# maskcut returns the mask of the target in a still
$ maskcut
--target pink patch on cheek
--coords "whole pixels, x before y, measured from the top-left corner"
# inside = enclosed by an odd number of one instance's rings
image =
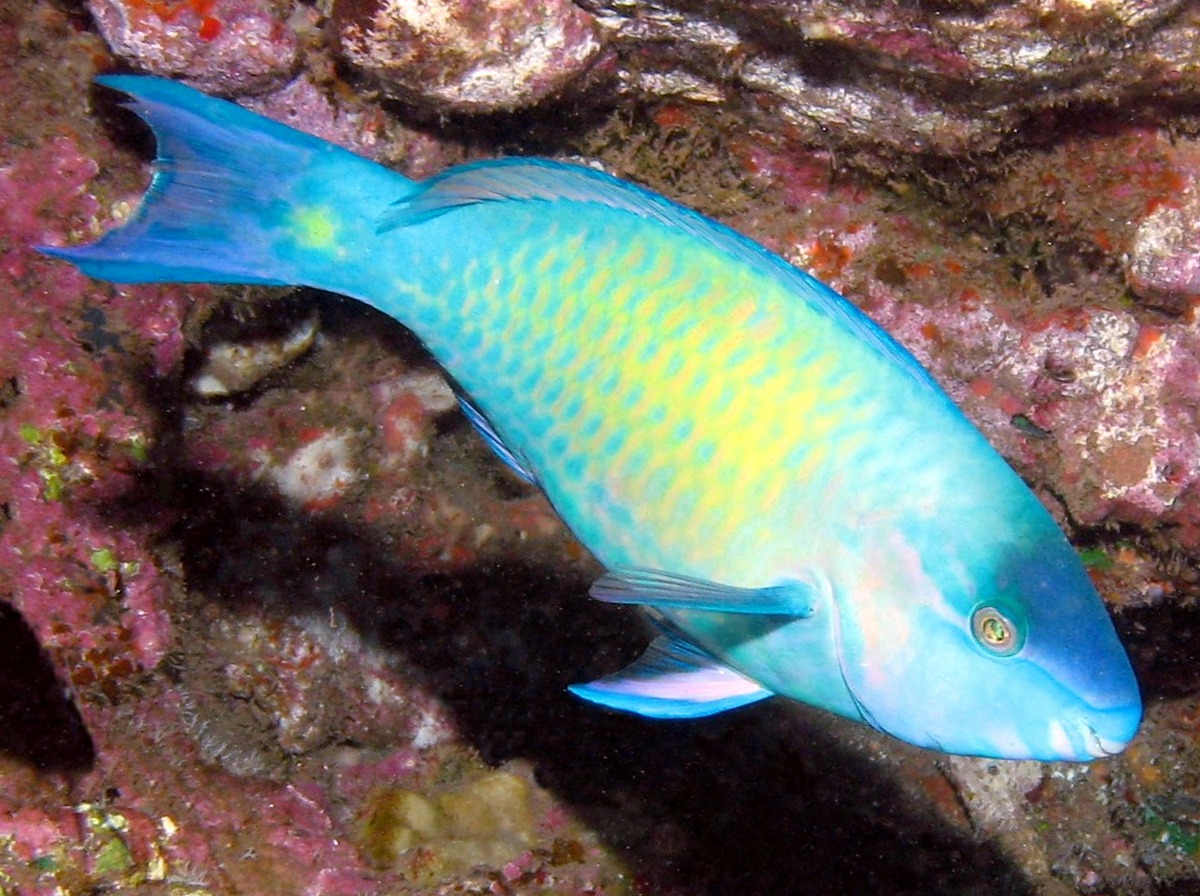
[[[921,618],[932,611],[935,618],[942,618],[948,610],[938,586],[926,573],[919,554],[897,533],[865,556],[863,562],[864,573],[859,578],[855,592],[847,598],[857,610],[855,617],[861,638],[861,653],[858,663],[863,687],[881,694],[896,687],[896,682],[919,657],[914,656],[922,647],[918,642]]]

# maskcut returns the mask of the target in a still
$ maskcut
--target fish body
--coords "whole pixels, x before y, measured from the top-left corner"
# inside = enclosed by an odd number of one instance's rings
[[[779,695],[823,707],[926,747],[996,757],[1085,760],[1119,751],[1134,734],[1142,712],[1137,684],[1105,609],[1062,531],[1026,486],[910,355],[835,292],[751,241],[663,198],[588,168],[517,158],[464,166],[419,183],[318,140],[168,81],[117,75],[101,82],[133,95],[133,109],[154,127],[160,149],[154,181],[138,214],[91,246],[46,250],[103,279],[304,284],[360,298],[409,326],[453,377],[468,415],[507,464],[542,489],[572,531],[608,571],[591,591],[598,599],[644,606],[661,631],[644,657],[623,673],[571,689],[585,699],[654,717],[694,717]]]

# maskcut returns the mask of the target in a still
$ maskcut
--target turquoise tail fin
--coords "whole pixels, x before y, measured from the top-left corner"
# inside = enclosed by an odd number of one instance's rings
[[[41,247],[42,252],[72,262],[91,277],[118,282],[175,281],[225,283],[305,284],[334,290],[345,286],[337,272],[328,219],[353,219],[361,230],[371,233],[387,206],[413,189],[412,181],[343,149],[176,82],[153,77],[117,75],[97,78],[98,83],[130,95],[129,107],[152,127],[158,143],[152,185],[132,218],[91,245],[75,247]]]

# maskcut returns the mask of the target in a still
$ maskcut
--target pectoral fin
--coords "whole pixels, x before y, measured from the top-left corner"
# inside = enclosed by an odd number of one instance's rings
[[[573,685],[568,689],[579,697],[607,707],[648,717],[682,719],[708,716],[770,697],[771,693],[749,678],[723,664],[696,646],[673,635],[667,634],[655,639],[640,658],[621,672],[583,685]]]
[[[817,585],[797,580],[759,588],[747,588],[724,585],[701,579],[657,570],[619,567],[606,573],[593,584],[589,592],[592,597],[603,602],[622,604],[636,604],[658,609],[681,609],[746,614],[803,617],[811,616],[818,600]]]

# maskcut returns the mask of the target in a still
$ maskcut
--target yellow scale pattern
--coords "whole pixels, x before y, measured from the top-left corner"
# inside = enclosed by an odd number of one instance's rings
[[[773,533],[797,511],[791,490],[801,481],[820,489],[833,438],[839,455],[855,450],[856,432],[864,433],[845,362],[824,346],[839,340],[832,324],[768,277],[710,251],[700,258],[695,242],[664,246],[661,230],[644,238],[627,224],[621,245],[608,244],[603,264],[596,264],[595,236],[582,235],[531,263],[536,273],[526,319],[543,322],[528,341],[540,346],[512,371],[535,386],[534,405],[550,427],[535,443],[545,449],[546,488],[552,497],[586,506],[593,519],[602,520],[606,505],[623,511],[611,513],[605,536],[638,563],[712,575],[719,567],[731,584],[734,559],[756,551],[760,567],[784,547]],[[630,517],[638,522],[630,531],[615,531]],[[588,470],[583,482],[572,481],[572,470]]]

